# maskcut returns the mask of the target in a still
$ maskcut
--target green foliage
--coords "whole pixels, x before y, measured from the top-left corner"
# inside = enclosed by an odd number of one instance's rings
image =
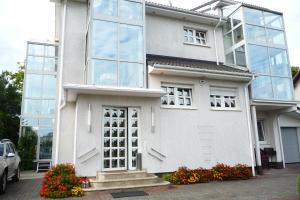
[[[299,67],[295,66],[293,66],[291,67],[292,77],[294,77],[299,71]]]
[[[300,200],[300,176],[298,176],[297,179],[297,190],[299,197]]]
[[[169,182],[171,181],[172,175],[171,173],[165,173],[162,175],[162,179]]]
[[[35,158],[36,153],[35,148],[35,147],[37,143],[37,136],[35,132],[30,128],[32,127],[28,127],[26,131],[20,138],[19,144],[18,147],[18,151],[21,158],[21,170],[32,170],[33,168],[33,161]]]
[[[19,135],[18,137],[20,119],[19,118],[21,110],[22,89],[23,85],[24,70],[24,66],[20,65],[18,72],[14,73],[5,71],[0,74],[0,131],[0,139],[7,138],[13,141],[17,146]]]

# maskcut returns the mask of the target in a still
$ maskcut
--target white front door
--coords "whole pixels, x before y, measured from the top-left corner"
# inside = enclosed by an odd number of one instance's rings
[[[102,166],[103,171],[122,170],[132,170],[136,169],[136,158],[138,150],[139,121],[139,108],[127,108],[105,107],[103,110],[103,122],[102,137],[103,141],[102,156]]]

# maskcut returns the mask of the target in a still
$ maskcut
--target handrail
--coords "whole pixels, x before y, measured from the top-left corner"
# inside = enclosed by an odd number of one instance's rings
[[[94,148],[90,150],[85,153],[81,154],[78,158],[81,162],[82,163],[83,163],[99,154],[99,149],[98,151],[96,147],[94,147]]]
[[[161,156],[161,157],[166,158],[166,156],[158,151],[151,147],[150,149]]]

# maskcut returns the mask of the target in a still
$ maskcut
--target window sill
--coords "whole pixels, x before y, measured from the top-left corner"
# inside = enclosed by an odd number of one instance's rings
[[[161,109],[171,109],[186,110],[198,110],[198,108],[191,106],[192,107],[187,107],[173,106],[161,106]]]
[[[231,111],[238,112],[242,112],[242,110],[238,108],[232,109],[230,109],[226,108],[228,109],[224,108],[211,108],[211,111]]]
[[[211,48],[211,47],[207,45],[195,44],[196,43],[183,42],[183,44],[189,45],[198,46],[202,47]]]

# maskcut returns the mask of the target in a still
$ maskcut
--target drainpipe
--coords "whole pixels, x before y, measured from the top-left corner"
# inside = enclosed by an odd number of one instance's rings
[[[218,47],[217,42],[216,31],[219,26],[220,25],[222,21],[222,17],[220,17],[218,22],[214,29],[213,33],[214,35],[215,50],[216,56],[216,60],[218,66],[219,64],[219,60]]]
[[[64,4],[62,21],[61,30],[62,32],[60,42],[61,47],[60,52],[59,74],[58,87],[58,98],[57,103],[58,101],[58,106],[56,122],[56,140],[55,145],[56,143],[55,149],[56,147],[55,153],[55,157],[54,164],[56,165],[58,162],[59,141],[60,133],[60,121],[61,111],[66,105],[66,92],[64,92],[63,100],[62,97],[62,77],[63,69],[64,51],[64,47],[65,27],[66,18],[67,4],[67,0],[64,0]]]
[[[246,104],[247,121],[248,127],[248,133],[249,141],[250,153],[251,163],[252,175],[255,176],[256,176],[255,172],[255,168],[254,163],[255,163],[253,149],[252,132],[251,118],[250,113],[249,96],[249,92],[248,88],[250,84],[254,81],[255,77],[254,75],[253,75],[251,80],[245,85],[244,89]]]

